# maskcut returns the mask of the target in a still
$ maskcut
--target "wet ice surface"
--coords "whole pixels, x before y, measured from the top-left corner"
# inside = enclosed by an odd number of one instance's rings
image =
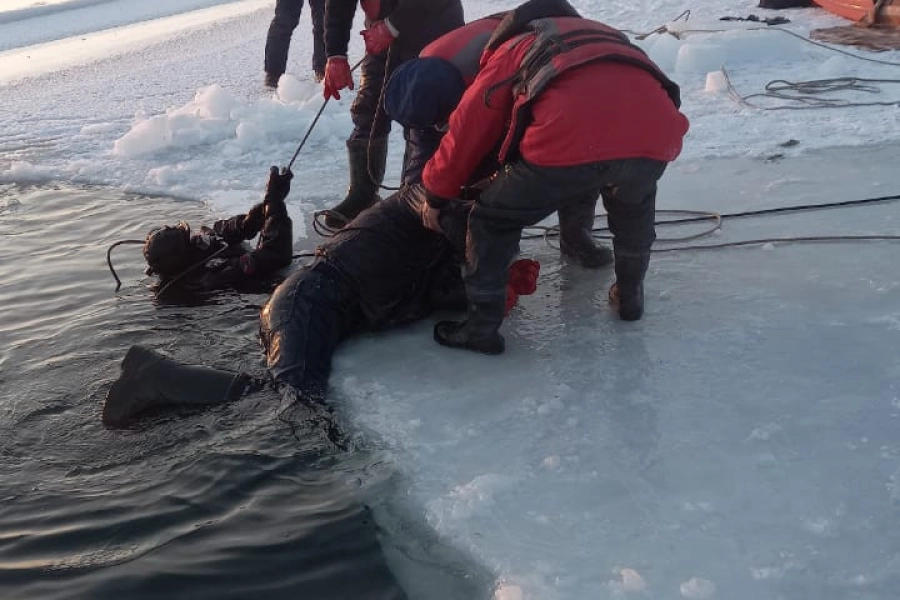
[[[437,531],[474,554],[499,575],[497,600],[643,597],[797,600],[894,600],[898,586],[898,536],[893,525],[900,478],[897,435],[900,310],[896,242],[786,245],[656,255],[650,267],[646,319],[633,325],[617,322],[604,303],[611,272],[587,273],[558,262],[555,250],[531,241],[522,250],[544,264],[538,293],[525,299],[505,326],[509,352],[497,359],[446,350],[431,342],[431,322],[390,334],[350,342],[336,356],[335,396],[356,426],[382,441],[386,459],[400,471],[397,493],[410,503],[408,515],[425,514]],[[118,0],[115,4],[148,37],[134,48],[135,36],[106,33],[87,55],[70,65],[68,51],[29,72],[20,47],[0,55],[0,182],[77,182],[204,200],[219,215],[245,210],[260,194],[269,165],[286,163],[321,105],[320,89],[311,82],[306,12],[292,46],[288,75],[276,95],[261,90],[262,49],[272,7],[247,1],[227,5],[236,9],[158,39],[159,23],[139,24],[151,9],[175,5]],[[890,195],[900,192],[900,175],[895,164],[899,114],[894,106],[771,112],[750,109],[707,85],[708,74],[723,62],[738,92],[759,92],[773,79],[807,80],[848,75],[894,79],[896,66],[857,59],[798,41],[782,31],[649,36],[644,46],[681,85],[685,111],[692,123],[683,154],[662,181],[659,208],[724,212]],[[310,213],[338,202],[346,181],[344,141],[350,130],[349,94],[328,106],[295,165],[296,176],[288,203],[299,245],[308,246]],[[691,8],[691,26],[719,28],[722,15],[788,16],[797,34],[843,22],[819,10],[761,11],[757,1],[690,3],[574,1],[586,15],[635,32],[647,32]],[[697,244],[793,235],[898,233],[896,203],[726,222],[723,232]],[[53,39],[87,23],[72,12],[0,27],[0,38],[21,45],[23,32]],[[474,0],[465,6],[470,19],[513,5]],[[387,172],[398,173],[403,148],[395,130]],[[661,238],[697,233],[702,226],[659,230]],[[850,52],[896,64],[898,53]],[[404,532],[403,520],[387,509],[380,519]],[[879,100],[897,98],[896,86],[883,84]],[[362,56],[360,38],[352,35],[350,54]],[[420,587],[411,597],[434,597]]]
[[[590,273],[559,262],[556,251],[536,240],[523,245],[523,255],[538,258],[543,266],[536,295],[524,298],[505,326],[507,354],[493,358],[441,348],[430,340],[430,323],[396,334],[358,341],[339,353],[333,382],[358,410],[357,420],[388,438],[410,470],[414,491],[437,530],[463,542],[503,575],[499,596],[551,599],[630,595],[657,598],[893,599],[900,579],[900,536],[892,525],[898,500],[900,405],[900,282],[896,266],[898,241],[770,246],[655,254],[647,279],[647,315],[634,325],[618,321],[605,303],[611,272]],[[896,171],[879,160],[889,148],[829,153],[786,161],[737,160],[684,164],[667,174],[660,204],[669,208],[723,209],[739,210],[880,196],[900,188]],[[896,201],[853,208],[726,221],[721,234],[691,242],[699,244],[796,235],[900,234]],[[658,229],[661,238],[699,232],[700,225]]]

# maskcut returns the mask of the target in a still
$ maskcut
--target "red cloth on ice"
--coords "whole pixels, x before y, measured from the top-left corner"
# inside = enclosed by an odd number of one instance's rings
[[[538,261],[527,259],[521,259],[514,262],[509,268],[509,276],[506,288],[506,300],[504,313],[504,317],[508,316],[511,309],[515,306],[520,295],[531,295],[536,291],[537,281],[539,275],[540,265]]]

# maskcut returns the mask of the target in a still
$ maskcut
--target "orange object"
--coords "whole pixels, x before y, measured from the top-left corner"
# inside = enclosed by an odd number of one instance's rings
[[[870,25],[884,25],[894,27],[900,26],[900,0],[841,0],[813,0],[815,4],[827,11],[865,26]]]
[[[858,21],[864,17],[874,6],[873,0],[812,0],[819,6],[827,11],[850,20]]]

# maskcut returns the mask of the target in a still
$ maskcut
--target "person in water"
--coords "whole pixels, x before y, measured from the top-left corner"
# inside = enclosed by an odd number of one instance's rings
[[[209,290],[265,281],[291,263],[293,250],[292,223],[288,215],[285,202],[293,175],[289,169],[279,169],[273,166],[270,172],[263,201],[254,205],[247,213],[216,221],[211,228],[204,226],[194,234],[184,221],[153,230],[147,236],[142,249],[148,266],[147,275],[159,275],[161,290],[173,285],[192,290]],[[251,249],[245,242],[259,235],[256,247]]]
[[[318,248],[312,263],[290,273],[261,308],[260,329],[270,379],[281,392],[287,387],[307,402],[323,403],[334,353],[340,342],[349,336],[366,331],[377,331],[412,323],[438,310],[463,310],[466,302],[460,267],[462,259],[468,206],[462,203],[440,213],[441,234],[425,227],[422,222],[424,195],[419,186],[406,186],[399,192],[367,209]],[[122,374],[109,390],[101,418],[108,427],[125,427],[144,413],[175,407],[198,407],[228,402],[260,387],[261,382],[245,374],[199,366],[183,365],[151,350],[134,345],[122,362]],[[534,293],[539,267],[536,261],[518,260],[510,268],[506,311],[511,309],[520,294]]]

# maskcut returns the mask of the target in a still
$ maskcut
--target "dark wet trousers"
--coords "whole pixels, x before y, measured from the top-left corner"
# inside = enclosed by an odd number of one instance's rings
[[[285,74],[292,34],[298,24],[303,5],[303,0],[276,0],[275,13],[269,27],[266,42],[264,64],[265,72],[271,75],[278,76]],[[313,52],[312,65],[313,71],[319,74],[324,74],[326,58],[324,39],[324,26],[325,0],[309,0],[312,24]]]
[[[381,96],[385,81],[389,50],[378,54],[366,54],[360,67],[360,73],[359,84],[356,95],[350,109],[351,118],[354,125],[349,141],[386,137],[389,133],[391,128],[390,120],[386,117],[381,106]]]
[[[394,70],[402,63],[416,57],[418,53],[411,53],[394,44],[386,51],[380,54],[366,54],[360,67],[360,82],[357,93],[350,110],[354,128],[348,141],[374,139],[386,137],[391,129],[391,120],[385,113],[382,100],[383,89]]]
[[[311,267],[293,272],[276,290],[262,309],[261,320],[261,337],[266,351],[268,371],[277,383],[290,385],[301,393],[320,395],[326,391],[334,353],[341,340],[360,326],[361,320],[358,310],[346,303],[347,294],[340,274],[332,265],[320,260]]]
[[[648,257],[655,238],[655,208],[657,184],[668,163],[651,159],[635,158],[599,162],[569,167],[545,167],[533,165],[521,160],[506,165],[476,202],[469,216],[466,255],[465,285],[469,303],[490,308],[488,318],[498,326],[502,321],[502,310],[509,265],[518,251],[522,229],[535,224],[558,211],[562,222],[568,212],[578,212],[585,204],[593,205],[600,195],[608,215],[608,223],[616,256],[635,256]]]
[[[401,180],[403,185],[410,185],[422,182],[422,173],[427,162],[436,152],[440,144],[443,134],[434,128],[428,129],[420,129],[404,128],[404,137],[406,143]]]
[[[347,141],[350,184],[345,199],[332,209],[326,211],[325,224],[329,227],[338,229],[354,219],[358,214],[381,199],[378,193],[384,178],[387,159],[388,138],[391,128],[391,121],[384,109],[382,96],[387,79],[399,64],[416,56],[395,43],[385,52],[378,54],[366,54],[361,64],[360,84],[350,110],[354,128]],[[408,139],[408,131],[404,130],[404,137]],[[407,156],[410,147],[407,142]]]

